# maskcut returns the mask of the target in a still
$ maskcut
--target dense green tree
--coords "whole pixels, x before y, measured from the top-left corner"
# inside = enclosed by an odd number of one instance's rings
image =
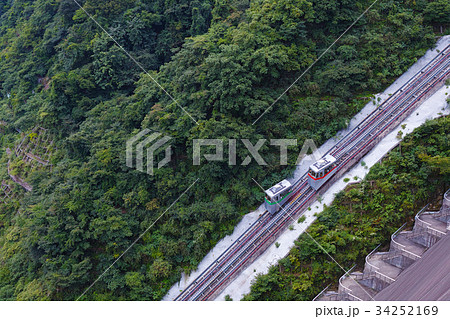
[[[13,199],[0,204],[0,299],[76,299],[141,234],[198,178],[197,183],[100,279],[84,298],[98,300],[161,299],[182,272],[192,272],[210,249],[234,227],[242,215],[262,202],[262,194],[252,178],[267,187],[286,177],[295,166],[283,167],[277,164],[278,149],[266,145],[260,150],[269,165],[262,167],[253,162],[246,166],[239,165],[249,153],[241,143],[237,145],[237,166],[232,166],[226,161],[192,165],[192,143],[195,138],[248,139],[254,144],[260,138],[296,138],[300,144],[309,137],[320,143],[334,135],[369,99],[401,74],[435,42],[434,35],[423,16],[429,1],[383,1],[372,8],[365,17],[266,113],[255,126],[251,124],[372,2],[367,0],[328,1],[304,0],[226,0],[204,1],[194,0],[78,1],[148,73],[143,72],[72,0],[0,1],[0,164],[0,180],[9,180],[8,167],[34,188],[28,193],[16,184]],[[173,161],[150,176],[125,166],[125,142],[143,128],[151,128],[172,137]],[[36,125],[48,128],[53,143],[50,160],[51,168],[33,167],[14,153],[14,148]],[[436,175],[441,171],[433,168],[446,161],[444,154],[423,153]],[[337,251],[348,237],[338,235],[329,248]],[[177,104],[155,84],[152,77],[177,100]],[[295,286],[298,291],[310,291],[309,284]],[[428,21],[440,14],[427,9]],[[322,267],[317,262],[311,265],[317,275]],[[180,105],[197,121],[197,126]]]
[[[424,11],[424,17],[425,21],[435,24],[450,24],[450,2],[443,0],[436,0],[428,3]]]
[[[450,159],[450,117],[447,116],[427,122],[405,137],[399,148],[394,150],[380,163],[372,167],[364,180],[358,186],[350,186],[345,190],[337,194],[333,203],[318,215],[317,219],[308,229],[309,236],[304,234],[299,237],[289,255],[279,261],[279,265],[271,267],[268,274],[258,276],[252,286],[249,294],[243,300],[311,300],[324,288],[329,284],[334,285],[343,274],[342,269],[316,244],[319,243],[338,264],[347,269],[356,264],[360,270],[364,265],[366,255],[381,243],[383,248],[390,243],[391,236],[403,223],[408,222],[408,227],[412,226],[416,214],[425,204],[435,201],[441,202],[441,196],[449,187],[450,175],[448,163]]]

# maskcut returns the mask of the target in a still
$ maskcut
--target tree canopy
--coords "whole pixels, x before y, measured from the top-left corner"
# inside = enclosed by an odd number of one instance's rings
[[[95,285],[83,298],[91,300],[160,300],[180,277],[181,273],[193,271],[208,251],[236,225],[242,215],[262,203],[263,197],[253,178],[267,188],[292,172],[294,165],[282,166],[276,163],[278,149],[263,148],[262,153],[270,165],[261,168],[253,161],[247,166],[230,166],[226,161],[192,165],[192,140],[197,138],[248,139],[254,144],[259,138],[296,138],[300,147],[304,139],[313,138],[318,145],[331,137],[378,92],[390,84],[435,43],[433,24],[442,12],[433,1],[382,1],[375,6],[284,95],[255,125],[251,125],[280,95],[372,2],[367,0],[125,0],[78,0],[84,11],[72,0],[0,0],[0,118],[1,122],[0,179],[13,187],[14,197],[0,203],[0,300],[75,300],[145,230],[195,181],[199,180]],[[173,160],[150,176],[125,166],[125,141],[144,128],[152,129],[172,137]],[[48,165],[18,156],[14,148],[37,127],[46,128],[52,143]],[[12,174],[33,188],[28,192],[11,179]],[[242,145],[237,150],[238,164],[248,155]],[[156,85],[152,77],[175,99],[176,103]],[[43,140],[38,149],[44,150],[49,145]],[[108,34],[86,15],[85,9]],[[197,126],[180,105],[197,121]],[[116,41],[133,59],[118,47]]]

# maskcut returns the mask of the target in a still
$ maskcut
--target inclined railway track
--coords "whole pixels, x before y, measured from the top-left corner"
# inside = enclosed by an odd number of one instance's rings
[[[250,261],[255,259],[263,252],[265,247],[273,241],[275,236],[308,206],[318,193],[307,184],[307,173],[293,184],[293,194],[285,207],[272,217],[267,211],[256,221],[190,284],[184,291],[179,294],[175,300],[208,300],[218,294]],[[384,136],[409,114],[450,75],[450,46],[448,46],[406,83],[370,114],[356,127],[344,136],[327,154],[331,154],[337,159],[336,178],[338,177],[357,160],[369,151],[371,145]],[[331,184],[332,180],[326,183]]]

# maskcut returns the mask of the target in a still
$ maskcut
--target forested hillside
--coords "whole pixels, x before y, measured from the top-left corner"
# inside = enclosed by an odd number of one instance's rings
[[[127,52],[179,102],[178,106],[72,0],[0,0],[0,177],[2,184],[0,207],[0,299],[41,300],[74,300],[176,199],[198,178],[198,182],[95,285],[83,298],[93,300],[159,300],[180,277],[180,272],[193,270],[215,243],[232,230],[242,215],[262,202],[262,195],[253,178],[266,187],[286,177],[294,168],[276,165],[277,149],[262,148],[265,159],[274,159],[265,167],[257,166],[254,161],[247,166],[229,166],[227,161],[193,166],[190,148],[194,138],[248,138],[254,143],[260,138],[296,138],[300,146],[307,137],[319,144],[334,135],[370,98],[397,78],[435,43],[436,35],[449,30],[450,5],[447,0],[381,0],[269,111],[254,125],[250,124],[373,2],[364,0],[192,0],[87,0],[78,2]],[[173,138],[173,160],[151,176],[125,166],[125,141],[144,128],[153,129]],[[238,149],[238,164],[248,155],[243,149]],[[186,109],[198,125],[179,106]]]
[[[429,203],[440,203],[444,192],[450,187],[450,117],[446,116],[427,122],[405,137],[400,146],[389,154],[385,160],[371,168],[365,179],[359,184],[351,186],[337,194],[331,206],[325,208],[314,223],[308,229],[308,233],[345,269],[349,269],[356,264],[361,271],[364,267],[365,257],[379,244],[389,247],[391,236],[403,223],[408,222],[408,228],[414,224],[414,217],[421,208]],[[271,268],[268,274],[258,276],[249,294],[243,300],[311,300],[329,284],[335,285],[343,274],[342,269],[326,255],[308,235],[303,234],[298,239],[287,257],[281,260],[278,265]]]

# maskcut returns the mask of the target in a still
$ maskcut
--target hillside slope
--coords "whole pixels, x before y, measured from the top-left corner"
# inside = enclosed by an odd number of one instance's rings
[[[276,164],[277,150],[263,148],[261,154],[270,160],[267,167],[257,166],[254,161],[247,166],[229,166],[226,161],[193,167],[189,150],[194,138],[248,138],[254,143],[260,138],[297,138],[300,146],[307,137],[319,143],[334,135],[371,97],[401,74],[436,41],[433,28],[442,26],[445,31],[449,23],[440,13],[450,11],[445,1],[383,1],[372,8],[336,46],[255,125],[250,125],[304,69],[322,53],[372,2],[364,0],[329,1],[309,0],[225,0],[207,1],[172,0],[80,1],[84,9],[146,69],[197,121],[198,125],[158,88],[150,78],[71,0],[1,0],[0,5],[0,116],[1,123],[0,177],[15,195],[0,203],[0,300],[74,300],[150,225],[198,178],[199,182],[122,258],[95,285],[84,298],[95,300],[160,300],[182,272],[192,270],[217,241],[232,230],[242,214],[262,201],[262,196],[251,178],[258,180],[266,187],[286,176],[293,168]],[[125,166],[125,141],[143,128],[151,128],[173,138],[174,161],[151,176]],[[19,177],[33,189],[29,192],[13,181],[11,176]],[[15,149],[23,141],[34,157]],[[238,164],[248,155],[241,145],[238,151]],[[437,11],[434,2],[443,4]]]

